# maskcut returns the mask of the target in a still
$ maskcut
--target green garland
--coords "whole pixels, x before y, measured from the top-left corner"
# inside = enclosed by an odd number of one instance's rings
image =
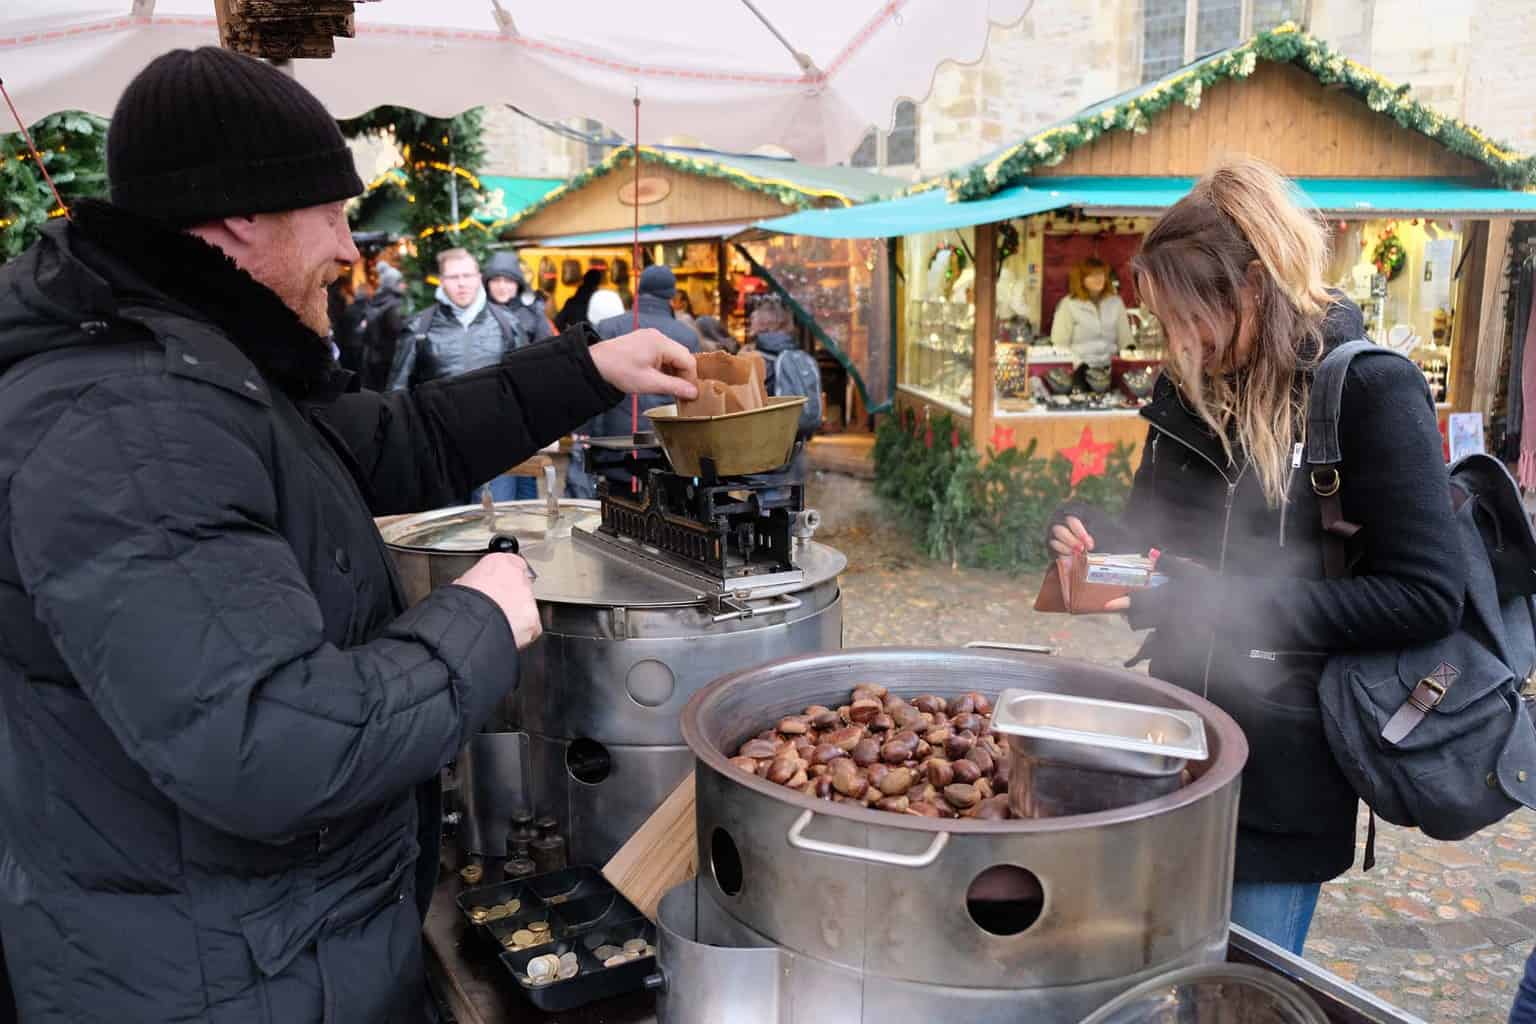
[[[1132,483],[1132,446],[1121,444],[1108,456],[1104,475],[1084,478],[1075,489],[1071,485],[1072,463],[1058,453],[1046,458],[1036,457],[1036,445],[981,456],[970,437],[946,414],[923,422],[909,409],[881,419],[873,452],[876,493],[914,537],[926,556],[952,564],[1019,572],[1043,569],[1050,560],[1045,544],[1048,524],[1059,506],[1069,499],[1085,501],[1115,516],[1123,509]]]
[[[408,304],[413,308],[423,308],[431,302],[435,290],[437,253],[447,248],[464,247],[483,259],[490,240],[484,231],[464,229],[473,225],[473,214],[482,201],[475,176],[485,160],[481,111],[477,108],[450,119],[430,117],[410,108],[382,106],[360,117],[340,122],[343,134],[350,138],[366,135],[391,137],[399,148],[402,158],[400,186],[411,199],[405,223],[417,250],[404,262]],[[354,224],[359,218],[385,189],[373,189],[351,213]],[[459,222],[453,222],[454,192],[456,188]]]
[[[72,112],[49,115],[29,128],[47,169],[66,204],[82,198],[103,197],[108,193],[105,162],[107,121],[94,115]],[[32,157],[21,132],[0,135],[0,263],[12,259],[30,247],[50,218],[61,215],[55,198]]]
[[[808,189],[788,182],[762,178],[708,159],[685,156],[642,146],[639,153],[643,163],[650,163],[698,176],[728,182],[743,189],[766,195],[796,210],[816,207],[820,199],[832,198],[845,206],[854,204],[852,198],[836,191]],[[506,221],[504,225],[509,229],[533,216],[569,194],[624,167],[633,166],[633,147],[615,148],[605,159],[582,172]]]
[[[1448,150],[1489,167],[1499,187],[1524,190],[1536,184],[1536,157],[1524,155],[1493,141],[1471,125],[1439,113],[1409,96],[1409,84],[1395,84],[1289,23],[1172,75],[1118,104],[1041,131],[984,163],[973,164],[949,178],[917,185],[909,193],[946,185],[957,200],[981,199],[1020,182],[1036,168],[1059,164],[1073,151],[1120,130],[1144,134],[1155,119],[1178,103],[1196,110],[1206,90],[1221,83],[1249,78],[1260,60],[1294,64],[1308,71],[1324,85],[1339,85],[1366,101],[1372,110],[1391,116],[1398,124],[1427,136]]]

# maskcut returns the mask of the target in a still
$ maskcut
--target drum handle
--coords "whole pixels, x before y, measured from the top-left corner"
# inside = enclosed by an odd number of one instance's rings
[[[890,867],[921,868],[929,866],[938,858],[949,842],[950,833],[946,831],[937,832],[926,850],[917,854],[898,854],[858,847],[853,847],[821,840],[806,839],[803,834],[816,816],[813,810],[805,810],[796,820],[788,831],[787,840],[790,845],[799,850]]]

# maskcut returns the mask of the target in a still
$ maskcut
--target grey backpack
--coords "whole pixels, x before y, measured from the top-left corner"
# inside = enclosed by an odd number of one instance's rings
[[[1536,806],[1536,732],[1522,689],[1536,667],[1536,542],[1515,481],[1498,459],[1472,454],[1450,468],[1450,496],[1457,532],[1445,542],[1462,546],[1469,572],[1462,621],[1451,635],[1413,648],[1341,654],[1329,658],[1318,687],[1325,734],[1338,766],[1373,813],[1397,825],[1415,827],[1436,840],[1459,840],[1505,817],[1520,806]],[[1353,358],[1405,358],[1365,340],[1341,345],[1324,359],[1313,380],[1305,456],[1322,513],[1327,576],[1347,576],[1345,541],[1359,529],[1343,519],[1339,496],[1342,481],[1338,426],[1345,374]],[[1374,818],[1365,866],[1373,862]]]
[[[808,398],[801,411],[797,425],[797,436],[803,438],[811,436],[821,426],[822,404],[820,371],[814,356],[799,348],[791,348],[775,356],[767,356],[772,396],[801,395]]]

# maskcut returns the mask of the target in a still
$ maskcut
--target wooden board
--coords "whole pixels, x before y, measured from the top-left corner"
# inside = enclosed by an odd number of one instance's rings
[[[1072,153],[1059,165],[1034,170],[1041,177],[1087,175],[1201,175],[1222,157],[1246,153],[1271,162],[1287,175],[1326,177],[1458,177],[1487,180],[1489,169],[1455,154],[1418,133],[1397,124],[1389,115],[1373,112],[1363,100],[1341,89],[1327,88],[1300,67],[1262,62],[1247,80],[1224,81],[1206,90],[1199,108],[1190,112],[1180,104],[1155,118],[1143,136],[1117,130]]]
[[[697,875],[697,851],[695,805],[695,776],[691,772],[603,868],[603,876],[653,921],[657,906],[664,893]]]

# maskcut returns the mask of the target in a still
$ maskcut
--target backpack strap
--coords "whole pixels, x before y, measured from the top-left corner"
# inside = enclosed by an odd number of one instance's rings
[[[1358,533],[1360,526],[1344,519],[1340,495],[1342,454],[1339,432],[1344,387],[1350,365],[1356,357],[1375,353],[1396,354],[1363,338],[1339,345],[1326,355],[1313,374],[1307,421],[1305,459],[1313,492],[1318,498],[1322,526],[1325,576],[1331,580],[1348,576],[1348,555],[1346,542]]]

